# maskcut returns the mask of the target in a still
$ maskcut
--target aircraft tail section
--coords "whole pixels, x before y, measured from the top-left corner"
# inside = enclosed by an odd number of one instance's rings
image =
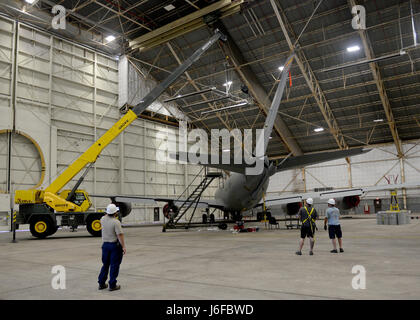
[[[316,164],[324,162],[353,156],[358,155],[369,152],[371,149],[356,148],[358,149],[353,149],[343,150],[328,152],[323,152],[310,154],[306,154],[301,156],[297,156],[288,158],[282,162],[281,160],[277,160],[278,163],[276,167],[276,172],[292,169],[301,168],[305,166]]]

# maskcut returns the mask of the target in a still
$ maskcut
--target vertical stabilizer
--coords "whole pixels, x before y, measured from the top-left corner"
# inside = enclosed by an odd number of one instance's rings
[[[282,71],[281,77],[273,100],[265,121],[263,129],[264,129],[264,135],[261,135],[256,143],[263,143],[264,149],[264,155],[266,155],[267,148],[274,124],[278,111],[287,81],[291,65],[295,56],[295,52],[291,52],[293,53],[287,58],[286,62]]]

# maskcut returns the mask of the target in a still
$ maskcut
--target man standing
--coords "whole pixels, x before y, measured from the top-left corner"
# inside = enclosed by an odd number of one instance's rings
[[[119,210],[115,204],[108,204],[106,211],[107,214],[101,218],[102,232],[102,261],[103,265],[98,278],[99,290],[106,289],[108,285],[105,283],[108,277],[108,272],[110,273],[109,288],[110,291],[119,290],[121,286],[116,284],[120,266],[124,254],[126,254],[126,250],[123,233],[120,221],[117,218]]]
[[[336,237],[338,238],[339,248],[340,252],[344,252],[342,245],[342,233],[340,224],[339,219],[340,214],[339,209],[335,207],[335,199],[328,199],[328,207],[326,211],[326,216],[324,220],[324,230],[327,230],[327,221],[328,223],[329,238],[332,240],[333,250],[329,251],[332,253],[338,253],[336,243]]]
[[[312,206],[313,204],[313,199],[309,197],[306,201],[306,205],[299,210],[298,215],[299,218],[302,223],[301,228],[301,238],[299,244],[299,250],[295,253],[298,255],[302,255],[302,250],[306,236],[310,239],[310,250],[309,254],[313,256],[313,251],[315,240],[314,242],[314,237],[315,231],[317,227],[315,221],[317,219],[318,215],[316,211]]]

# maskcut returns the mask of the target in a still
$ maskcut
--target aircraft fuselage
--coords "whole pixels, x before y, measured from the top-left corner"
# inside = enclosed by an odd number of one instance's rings
[[[227,211],[235,212],[239,212],[250,209],[257,205],[260,202],[268,187],[271,169],[265,167],[263,173],[259,175],[248,175],[232,172],[231,173],[229,178],[225,181],[224,186],[218,189],[215,194],[215,198],[224,204]]]

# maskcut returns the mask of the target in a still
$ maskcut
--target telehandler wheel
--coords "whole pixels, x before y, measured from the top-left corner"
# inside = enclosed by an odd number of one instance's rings
[[[30,225],[30,231],[33,236],[42,239],[54,233],[52,231],[54,228],[53,224],[50,218],[46,216],[45,217],[41,216],[37,217],[35,217],[31,220]]]
[[[57,226],[53,227],[52,227],[48,235],[48,236],[52,235],[56,233],[59,227]]]
[[[92,236],[96,237],[100,237],[102,228],[100,219],[101,219],[102,216],[100,215],[89,215],[86,219],[86,226],[88,231]]]

